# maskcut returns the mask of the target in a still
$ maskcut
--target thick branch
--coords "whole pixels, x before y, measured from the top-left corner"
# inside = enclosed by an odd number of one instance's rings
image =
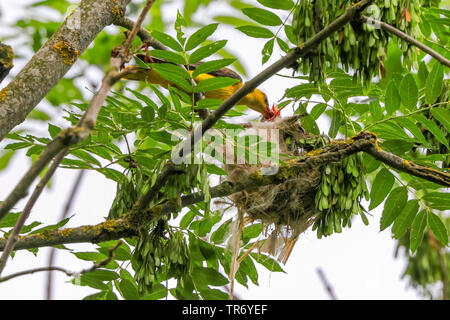
[[[204,120],[200,126],[196,128],[189,138],[182,143],[178,154],[180,158],[187,156],[191,151],[196,143],[199,142],[207,130],[211,129],[217,122],[222,117],[236,104],[244,97],[251,92],[257,87],[281,70],[292,65],[297,60],[303,57],[316,48],[324,40],[340,29],[345,25],[357,17],[367,6],[373,2],[373,0],[363,0],[351,6],[344,13],[325,28],[321,30],[313,37],[297,47],[291,52],[264,70],[246,83],[211,114]]]
[[[105,26],[110,25],[116,16],[122,16],[130,0],[105,1],[101,0],[83,0],[77,8],[72,12],[58,29],[7,87],[7,94],[0,99],[0,141],[4,138],[9,131],[24,120],[30,111],[38,104],[66,73],[98,34]]]
[[[427,53],[431,56],[437,60],[442,64],[450,68],[450,60],[441,55],[432,49],[414,38],[394,27],[384,22],[376,20],[372,18],[362,15],[361,17],[364,22],[379,26],[385,31],[391,33],[415,46],[420,49]]]
[[[63,150],[85,139],[89,136],[90,132],[95,126],[98,114],[107,96],[113,85],[123,77],[127,72],[131,72],[131,69],[120,72],[120,69],[128,55],[121,50],[120,54],[112,57],[110,61],[110,67],[104,77],[100,89],[94,96],[86,110],[76,126],[62,131],[54,140],[50,142],[42,152],[37,160],[28,171],[7,198],[0,206],[0,221],[20,199],[26,196],[29,187],[36,177],[53,158],[57,154]],[[146,6],[142,13],[145,16],[153,3],[153,0],[148,0],[149,6]],[[135,37],[136,33],[131,33],[129,38]],[[125,48],[128,52],[130,47]],[[141,27],[137,24],[137,29]],[[131,42],[127,38],[127,43]]]
[[[400,171],[402,171],[412,175],[438,184],[446,187],[450,187],[450,173],[441,171],[434,169],[415,164],[409,161],[407,161],[399,157],[394,154],[384,151],[376,147],[376,145],[370,145],[365,151],[376,159]]]
[[[229,98],[206,119],[202,123],[191,135],[189,139],[184,142],[180,151],[180,157],[186,156],[182,150],[192,150],[192,148],[201,138],[205,132],[213,127],[221,117],[222,117],[237,103],[244,97],[251,92],[257,87],[281,70],[292,65],[297,60],[303,57],[309,53],[314,49],[324,40],[340,29],[359,15],[367,6],[373,2],[372,0],[363,0],[347,8],[346,12],[319,32],[313,37],[297,47],[291,52],[271,65],[245,84]]]

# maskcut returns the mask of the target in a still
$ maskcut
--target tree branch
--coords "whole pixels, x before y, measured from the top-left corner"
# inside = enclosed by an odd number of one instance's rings
[[[398,29],[384,22],[362,15],[360,16],[363,21],[372,25],[378,25],[385,31],[391,33],[417,47],[436,59],[442,64],[450,68],[450,60],[441,55],[429,47],[412,37]]]
[[[344,158],[361,151],[378,155],[379,159],[389,165],[392,154],[377,149],[376,137],[372,134],[364,132],[346,141],[332,142],[318,154],[304,156],[295,163],[291,163],[287,166],[280,167],[278,173],[273,175],[263,175],[258,172],[251,174],[246,180],[234,182],[226,181],[210,189],[211,198],[225,197],[244,190],[253,191],[263,186],[280,184],[286,182],[291,177],[303,177],[301,190],[312,190],[317,187],[310,176],[314,168],[320,167],[330,163],[339,161]],[[146,210],[133,210],[118,219],[109,220],[94,226],[88,226],[59,230],[48,230],[41,234],[33,234],[19,238],[15,246],[16,250],[83,242],[96,243],[111,240],[115,240],[125,237],[139,236],[138,228],[143,224],[155,221],[166,215],[177,211],[177,204],[173,202],[167,202]],[[405,172],[423,178],[425,172],[429,172],[428,179],[432,174],[441,179],[433,179],[439,181],[445,186],[450,186],[450,174],[417,165],[404,166]],[[181,208],[204,201],[204,192],[197,192],[192,194],[181,197]],[[0,250],[4,249],[6,240],[0,238]]]
[[[107,96],[113,85],[123,77],[127,73],[132,71],[132,69],[128,69],[121,72],[120,69],[128,55],[120,48],[120,52],[111,58],[110,67],[104,77],[100,89],[94,96],[86,110],[76,126],[62,131],[55,139],[50,142],[42,152],[37,160],[28,171],[7,198],[0,206],[0,220],[2,220],[9,211],[21,198],[25,197],[29,187],[34,180],[45,167],[53,158],[57,154],[64,149],[76,144],[85,139],[89,136],[90,132],[95,126],[98,114]],[[151,6],[150,4],[143,12],[147,13]],[[136,33],[128,35],[133,38]],[[154,0],[148,0],[151,5]],[[136,28],[141,28],[138,24]],[[130,41],[127,39],[127,43]]]
[[[322,269],[321,268],[317,268],[316,270],[319,276],[319,277],[323,284],[331,300],[337,300],[337,297],[334,292],[333,288],[328,280],[325,275]]]
[[[415,164],[409,161],[405,160],[398,156],[380,149],[376,145],[372,144],[365,151],[376,159],[398,170],[429,181],[436,183],[445,187],[450,187],[450,173],[430,168]]]
[[[9,255],[12,251],[17,240],[17,237],[20,233],[24,225],[30,214],[33,207],[36,202],[50,179],[58,167],[68,150],[67,148],[59,153],[54,159],[52,164],[41,180],[35,188],[34,192],[29,199],[14,228],[12,232],[9,236],[4,250],[0,258],[0,275],[2,273],[8,259]]]
[[[78,174],[74,184],[73,185],[70,193],[65,205],[62,213],[59,219],[60,222],[67,217],[71,208],[76,195],[80,187],[83,178],[86,172],[85,170],[81,170]],[[53,273],[49,272],[47,279],[47,283],[46,300],[50,300],[52,296]],[[52,248],[49,254],[48,259],[48,268],[54,267],[53,265],[56,253],[56,249]]]
[[[111,24],[115,17],[124,15],[126,5],[132,0],[117,0],[113,1],[93,0],[83,0],[77,8],[67,18],[58,29],[4,90],[6,94],[0,96],[0,142],[12,128],[24,121],[29,112],[38,104],[66,73],[104,27]]]
[[[105,266],[112,261],[114,257],[114,253],[117,248],[124,242],[118,241],[117,245],[108,250],[108,257],[100,262],[95,264],[91,267],[83,270],[79,272],[72,272],[67,270],[60,267],[52,267],[52,266],[36,268],[15,273],[4,277],[0,277],[0,283],[7,281],[20,276],[31,274],[38,272],[47,271],[59,271],[63,272],[68,276],[79,276],[79,275],[95,271],[97,269]]]
[[[217,122],[223,116],[237,103],[244,97],[282,69],[292,65],[295,61],[303,57],[316,48],[324,40],[340,29],[345,25],[357,17],[369,5],[374,1],[372,0],[364,0],[352,5],[339,17],[304,43],[295,48],[293,51],[277,61],[247,82],[212,113],[192,132],[189,138],[182,143],[179,151],[178,156],[182,158],[190,154],[195,144],[200,141],[206,131],[212,128]]]
[[[139,28],[137,32],[137,36],[147,45],[156,49],[163,50],[168,50],[168,48],[158,41],[152,37],[148,31],[143,28]],[[132,31],[135,26],[135,22],[130,19],[126,17],[117,17],[112,23],[116,25]]]

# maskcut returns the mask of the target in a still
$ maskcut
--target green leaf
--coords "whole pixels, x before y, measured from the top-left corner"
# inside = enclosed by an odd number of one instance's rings
[[[186,64],[186,62],[185,58],[181,56],[181,55],[171,51],[155,49],[150,51],[150,55],[153,57],[163,59],[168,62],[172,62],[173,63],[183,65],[181,64]]]
[[[325,111],[327,107],[327,104],[323,103],[318,103],[320,104],[316,104],[312,109],[309,115],[313,120],[317,120]]]
[[[140,296],[136,285],[133,284],[134,280],[122,279],[116,286],[122,297],[126,300],[140,300]]]
[[[419,207],[418,200],[414,200],[407,201],[407,203],[396,220],[395,221],[393,226],[392,231],[396,238],[399,239],[406,233],[407,229],[411,226],[414,219],[418,212]]]
[[[189,61],[192,64],[196,63],[207,57],[208,57],[215,53],[226,45],[227,41],[228,40],[220,40],[222,41],[217,41],[207,45],[199,48],[193,52],[190,56]]]
[[[383,119],[383,113],[382,109],[378,100],[374,100],[376,101],[371,101],[369,105],[370,114],[376,122],[377,121]]]
[[[258,285],[258,273],[256,268],[254,264],[252,259],[248,256],[247,257],[243,259],[240,265],[239,270],[246,274],[255,285]]]
[[[232,219],[228,219],[230,220],[225,221],[217,230],[212,233],[211,237],[211,241],[216,244],[218,244],[223,243],[226,239],[230,232],[230,226],[232,222]]]
[[[387,122],[380,123],[374,126],[372,130],[374,132],[378,135],[379,138],[389,140],[396,140],[415,141],[404,132],[404,129],[395,123],[391,121]]]
[[[450,193],[438,192],[432,192],[427,194],[422,197],[423,200],[428,202],[431,208],[443,211],[448,210],[450,209]]]
[[[288,44],[283,40],[282,39],[277,37],[277,42],[281,50],[282,50],[287,53],[290,51],[290,48]]]
[[[287,23],[284,27],[284,30],[287,38],[291,43],[296,44],[297,44],[297,41],[293,31],[293,29],[291,25],[287,25]]]
[[[273,52],[274,42],[274,38],[272,39],[270,39],[264,46],[261,53],[263,57],[262,60],[262,64],[266,63],[269,59],[271,56]]]
[[[71,150],[70,153],[71,154],[78,158],[87,162],[90,163],[94,164],[100,167],[101,167],[101,163],[94,157],[87,152],[83,150],[79,149],[73,149],[75,150]]]
[[[405,128],[411,132],[415,138],[417,138],[424,146],[429,147],[429,144],[422,132],[415,122],[410,119],[406,117],[399,117],[394,119],[400,126]]]
[[[114,280],[119,278],[119,275],[115,272],[109,270],[97,269],[91,272],[85,274],[88,275],[89,275],[90,278],[95,279],[102,281],[109,281]]]
[[[203,42],[211,35],[214,33],[218,26],[217,22],[214,24],[210,24],[201,28],[192,34],[187,41],[185,45],[185,51],[189,51],[195,48]]]
[[[199,292],[201,296],[204,300],[226,300],[229,298],[229,294],[220,290],[216,289],[205,288],[200,290],[199,291]]]
[[[246,25],[248,26],[243,26],[235,28],[248,36],[250,37],[257,38],[270,38],[274,36],[272,32],[268,29],[263,27]]]
[[[439,216],[430,212],[427,213],[427,218],[428,224],[436,237],[441,243],[444,247],[446,247],[448,243],[448,232],[445,225]]]
[[[17,221],[21,214],[19,211],[19,213],[15,213],[9,212],[0,222],[0,228],[10,228],[15,226]]]
[[[291,0],[257,0],[259,3],[266,7],[268,7],[274,9],[278,9],[289,10],[293,8],[294,4],[295,3]]]
[[[194,92],[206,92],[226,87],[230,86],[240,81],[237,79],[226,77],[216,77],[214,78],[210,78],[200,81],[194,89]]]
[[[369,206],[369,210],[376,208],[384,200],[391,190],[394,183],[394,176],[388,169],[382,168],[377,174],[372,184],[370,196],[371,201]]]
[[[217,59],[219,60],[214,60],[203,63],[198,66],[194,71],[192,75],[194,78],[199,75],[203,73],[207,73],[218,70],[227,66],[233,63],[236,59]]]
[[[122,183],[127,179],[125,175],[122,173],[114,169],[110,168],[99,168],[101,169],[96,169],[96,170],[104,175],[109,179],[110,179],[119,183]]]
[[[192,88],[191,84],[186,80],[190,77],[189,73],[185,69],[175,65],[169,64],[152,64],[152,67],[165,79],[173,83],[181,89],[185,91],[190,92]]]
[[[384,230],[391,225],[398,216],[403,209],[406,204],[408,197],[407,187],[399,187],[392,190],[385,203],[380,223],[380,231]]]
[[[445,128],[449,133],[450,131],[450,110],[442,107],[438,107],[440,108],[433,108],[431,111],[432,114],[434,118],[438,120]]]
[[[208,164],[207,162],[206,166],[208,174],[209,173],[219,175],[226,175],[228,174],[227,171],[226,171],[214,164]]]
[[[199,267],[195,267],[191,273],[192,278],[197,288],[204,288],[209,285],[216,286],[223,286],[228,284],[229,280],[217,271],[211,268]]]
[[[96,261],[96,262],[104,260],[108,257],[107,256],[101,253],[97,252],[74,252],[73,254],[78,258],[82,260],[91,261]]]
[[[413,253],[414,253],[421,243],[423,238],[424,230],[427,224],[427,216],[425,211],[424,210],[420,212],[419,212],[415,218],[412,224],[410,238],[410,248],[412,252]]]
[[[11,150],[16,150],[24,148],[29,147],[31,144],[27,142],[18,142],[16,143],[10,143],[3,148]]]
[[[444,134],[434,121],[427,119],[424,115],[418,114],[413,114],[412,117],[414,118],[422,124],[427,130],[431,132],[438,141],[443,144],[448,148],[450,148],[449,146],[449,142]]]
[[[84,286],[88,286],[96,289],[103,290],[108,290],[108,286],[104,284],[101,280],[94,278],[89,274],[91,273],[85,273],[87,274],[82,274],[81,276],[76,278],[72,280],[72,283],[77,285]]]
[[[400,96],[396,85],[394,79],[391,79],[388,84],[387,86],[385,98],[385,108],[388,115],[392,114],[393,113],[397,110],[399,109],[400,105],[401,98]]]
[[[340,110],[334,109],[332,110],[331,123],[328,134],[330,138],[335,138],[337,134],[342,123],[343,118],[342,113]]]
[[[318,88],[316,84],[312,83],[307,83],[305,84],[297,85],[297,86],[290,88],[286,90],[286,97],[289,98],[295,98],[299,99],[303,97],[310,98],[312,94],[318,94],[320,93]]]
[[[152,30],[151,32],[150,30],[150,35],[157,40],[166,46],[176,51],[181,52],[183,51],[183,47],[171,36],[165,33],[156,30]]]
[[[282,24],[282,20],[277,15],[270,11],[264,9],[258,8],[246,8],[242,9],[242,11],[245,15],[259,23],[263,25],[272,26],[277,26]]]
[[[417,85],[414,78],[412,74],[407,74],[402,80],[399,87],[399,91],[401,99],[402,102],[404,106],[410,110],[413,110],[417,108],[418,96],[418,90]]]
[[[166,297],[168,292],[167,288],[163,285],[161,284],[157,284],[152,286],[151,290],[147,291],[145,295],[142,298],[141,296],[141,300],[158,300]]]
[[[213,19],[218,22],[231,25],[236,27],[240,27],[240,26],[252,24],[252,22],[248,20],[242,19],[236,17],[230,16],[226,16],[218,15],[220,16],[215,16]]]
[[[190,211],[184,215],[180,222],[180,228],[185,229],[187,229],[190,224],[196,215],[196,212],[192,211]]]
[[[250,239],[258,237],[261,233],[263,229],[263,227],[261,223],[256,223],[258,224],[253,224],[245,228],[244,229],[242,233],[242,238],[245,239]]]
[[[0,171],[6,168],[10,162],[10,161],[15,153],[13,150],[6,150],[0,157]]]
[[[421,88],[423,88],[425,87],[427,83],[428,71],[426,65],[422,60],[419,65],[418,76],[419,84]]]
[[[432,69],[427,78],[425,89],[425,100],[427,104],[433,104],[436,100],[441,94],[443,86],[444,72],[443,66],[439,63],[435,63]]]
[[[197,105],[198,110],[199,109],[206,108],[210,109],[214,109],[223,104],[223,101],[218,99],[211,99],[205,98],[207,99],[200,100]]]
[[[267,269],[270,271],[275,272],[285,272],[278,263],[278,262],[268,256],[263,254],[251,253],[250,252],[250,256],[257,262],[262,265]]]

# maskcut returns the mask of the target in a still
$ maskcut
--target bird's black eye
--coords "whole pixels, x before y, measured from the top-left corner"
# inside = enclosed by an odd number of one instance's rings
[[[264,95],[264,102],[266,105],[267,107],[269,104],[268,99],[266,95]]]

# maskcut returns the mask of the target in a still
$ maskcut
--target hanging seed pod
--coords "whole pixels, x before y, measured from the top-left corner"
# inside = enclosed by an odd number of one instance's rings
[[[356,77],[361,79],[365,85],[369,85],[373,77],[380,74],[380,62],[386,58],[385,49],[392,38],[386,32],[369,25],[354,22],[345,26],[342,31],[336,33],[320,44],[318,52],[303,58],[299,63],[299,70],[304,74],[309,74],[311,81],[321,81],[324,66],[334,68],[340,62],[344,70],[354,70]],[[296,45],[300,45],[317,33],[316,26],[326,26],[342,14],[352,2],[346,1],[301,0],[294,10],[292,24],[294,35],[297,41]],[[420,20],[420,7],[428,4],[428,0],[377,0],[367,8],[365,14],[387,23],[414,37],[420,41],[422,36],[419,26]],[[402,50],[405,62],[409,66],[415,63],[417,54],[410,44],[401,39],[397,39],[399,46]],[[366,58],[361,61],[361,57]]]
[[[338,233],[342,231],[342,227],[351,226],[351,217],[363,211],[360,208],[360,202],[367,192],[367,188],[363,176],[364,168],[361,155],[357,154],[345,158],[338,163],[328,164],[322,169],[322,182],[316,193],[315,200],[316,207],[321,213],[313,228],[317,233],[318,237],[330,235],[333,231]]]

